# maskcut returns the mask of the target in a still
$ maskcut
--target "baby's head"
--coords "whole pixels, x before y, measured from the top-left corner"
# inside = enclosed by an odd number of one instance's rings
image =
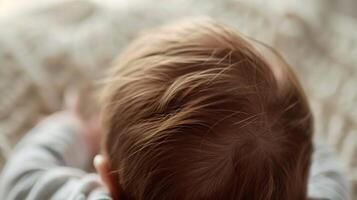
[[[275,51],[263,44],[248,38],[219,23],[209,20],[199,20],[173,24],[146,33],[136,40],[122,55],[112,70],[103,95],[103,125],[105,130],[103,152],[107,160],[101,173],[113,193],[117,194],[121,200],[186,200],[249,199],[253,200],[278,199],[300,200],[306,198],[307,180],[312,150],[312,116],[304,94],[299,83],[290,68]]]

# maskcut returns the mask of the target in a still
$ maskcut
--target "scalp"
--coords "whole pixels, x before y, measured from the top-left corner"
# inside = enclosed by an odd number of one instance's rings
[[[309,166],[311,151],[312,120],[311,113],[300,85],[286,63],[279,66],[271,66],[257,50],[240,34],[210,19],[190,22],[184,22],[150,31],[142,36],[131,45],[114,66],[103,94],[103,121],[106,132],[104,140],[104,148],[109,153],[111,168],[116,176],[116,183],[124,199],[303,199],[306,194],[306,179]]]

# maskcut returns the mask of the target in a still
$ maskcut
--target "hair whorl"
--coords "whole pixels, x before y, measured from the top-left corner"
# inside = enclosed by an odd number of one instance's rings
[[[111,75],[103,93],[103,121],[106,131],[104,139],[104,147],[109,156],[111,168],[116,177],[116,183],[121,192],[121,199],[150,200],[169,199],[194,200],[239,199],[261,200],[278,199],[300,200],[306,198],[307,176],[309,168],[311,152],[312,120],[311,113],[298,81],[285,63],[272,67],[257,50],[240,34],[216,22],[209,20],[201,20],[181,23],[156,29],[141,36],[123,54],[111,71]]]

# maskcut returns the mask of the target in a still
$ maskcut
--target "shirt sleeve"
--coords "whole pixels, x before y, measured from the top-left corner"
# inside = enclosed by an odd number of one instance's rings
[[[3,169],[0,179],[0,199],[12,200],[31,199],[69,199],[82,191],[88,192],[95,188],[101,188],[96,178],[88,178],[87,173],[83,170],[89,162],[91,154],[85,140],[79,132],[79,130],[71,118],[63,114],[57,114],[46,119],[39,124],[28,133],[18,144]]]
[[[312,164],[310,169],[310,173],[308,189],[308,193],[309,199],[314,200],[350,200],[347,181],[343,172],[342,167],[339,163],[338,159],[332,149],[328,147],[322,138],[317,138],[314,143],[314,150],[312,160]]]

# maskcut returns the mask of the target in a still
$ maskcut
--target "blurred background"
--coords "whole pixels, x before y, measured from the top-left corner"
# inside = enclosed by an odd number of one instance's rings
[[[148,0],[0,0],[0,170],[14,145],[34,124],[39,117],[61,109],[63,94],[68,87],[75,87],[80,89],[82,96],[82,107],[89,114],[97,111],[96,84],[116,56],[141,30],[184,17],[206,15],[235,27],[240,31],[276,48],[293,67],[300,79],[306,91],[314,113],[316,123],[315,136],[324,138],[336,152],[351,184],[351,191],[355,193],[353,199],[357,199],[357,19],[357,0],[351,0],[224,0],[168,0],[162,1]]]

